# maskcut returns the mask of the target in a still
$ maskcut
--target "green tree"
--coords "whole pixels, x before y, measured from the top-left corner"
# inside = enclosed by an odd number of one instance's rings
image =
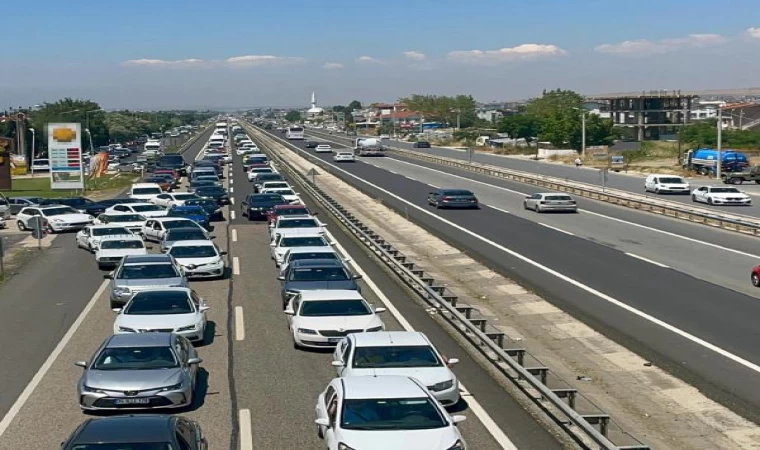
[[[358,110],[362,109],[362,104],[360,101],[356,100],[352,100],[346,107],[346,111],[350,113],[350,112],[354,110]]]
[[[301,119],[301,114],[299,111],[295,110],[291,110],[286,113],[284,119],[290,122],[299,122]]]
[[[541,122],[539,118],[533,115],[525,114],[517,114],[505,117],[498,123],[497,131],[501,133],[506,133],[513,139],[525,139],[528,144],[538,136],[541,129]]]
[[[42,130],[36,135],[40,142],[46,145],[47,141],[47,124],[58,122],[78,122],[82,124],[83,133],[86,133],[84,128],[89,128],[94,146],[109,144],[109,135],[107,126],[105,122],[105,113],[98,103],[89,100],[65,98],[51,103],[45,103],[39,108],[29,113],[29,123],[37,130]],[[82,135],[83,148],[89,148],[89,140]]]
[[[413,95],[399,99],[399,102],[404,104],[408,109],[422,113],[425,119],[448,124],[455,125],[457,120],[457,115],[459,115],[460,123],[461,127],[469,127],[476,123],[477,119],[476,112],[476,103],[473,97],[469,95],[458,95],[451,97],[446,96],[426,95],[413,94]]]

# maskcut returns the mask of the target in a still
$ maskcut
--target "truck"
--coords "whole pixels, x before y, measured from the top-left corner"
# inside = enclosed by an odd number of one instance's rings
[[[760,166],[753,166],[744,170],[735,172],[726,172],[722,174],[723,182],[727,184],[741,184],[746,181],[747,182],[753,181],[758,184],[760,184]]]
[[[716,171],[718,156],[718,151],[714,149],[706,148],[688,150],[685,154],[683,160],[683,168],[694,171],[702,175],[709,175]],[[723,172],[740,172],[749,166],[748,159],[743,153],[727,149],[721,151],[721,168]]]
[[[354,151],[357,156],[384,156],[384,147],[380,139],[376,138],[358,138],[355,140]]]

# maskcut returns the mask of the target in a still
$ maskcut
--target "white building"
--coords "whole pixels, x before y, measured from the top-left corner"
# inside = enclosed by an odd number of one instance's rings
[[[312,118],[323,114],[324,112],[323,108],[317,106],[316,101],[315,93],[313,92],[312,91],[311,100],[311,107],[306,113],[308,117],[312,117]]]

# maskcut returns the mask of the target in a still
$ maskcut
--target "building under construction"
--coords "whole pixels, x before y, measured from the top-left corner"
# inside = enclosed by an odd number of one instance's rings
[[[594,97],[590,99],[601,104],[600,112],[607,113],[617,127],[631,128],[632,133],[628,136],[638,141],[649,140],[672,139],[677,138],[679,128],[689,123],[693,102],[699,96],[682,94],[681,91],[666,91],[660,90],[644,92],[637,95],[629,95]]]

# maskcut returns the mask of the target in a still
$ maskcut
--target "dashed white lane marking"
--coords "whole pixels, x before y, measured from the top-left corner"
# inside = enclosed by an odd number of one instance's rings
[[[232,241],[233,242],[237,242],[238,238],[237,230],[235,229],[233,229],[231,233]]]
[[[237,257],[233,257],[233,275],[240,275],[240,267],[239,258]]]
[[[233,193],[234,191],[234,187],[230,187],[229,189],[229,193]]]
[[[241,341],[245,339],[245,330],[243,308],[240,306],[235,306],[235,338],[237,341]]]
[[[236,215],[235,211],[230,211],[230,220],[235,220]]]
[[[234,202],[234,197],[230,197],[230,204],[233,205],[234,205],[235,201]]]
[[[252,424],[251,419],[251,415],[250,410],[246,409],[239,410],[240,441],[240,450],[253,450]]]
[[[230,185],[234,184],[234,180],[233,180],[231,175],[230,174],[229,183]]]
[[[636,259],[638,259],[663,268],[670,268],[670,267],[666,265],[652,260],[635,254],[626,252],[625,254]]]
[[[568,231],[563,230],[559,228],[543,223],[539,222],[536,222],[540,225],[547,228],[566,234],[571,236],[575,236],[574,234]]]
[[[404,175],[404,177],[410,180],[414,181],[418,181],[418,180],[412,177]]]

